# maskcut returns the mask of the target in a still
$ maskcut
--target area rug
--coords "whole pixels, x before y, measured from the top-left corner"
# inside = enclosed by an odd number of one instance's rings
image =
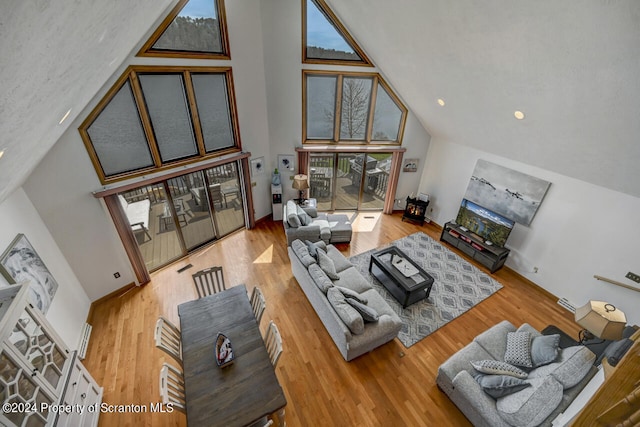
[[[368,270],[371,254],[384,248],[377,248],[352,257],[348,259],[373,286],[399,316],[404,324],[398,336],[399,340],[408,348],[501,289],[502,285],[491,277],[440,244],[421,231],[390,243],[402,251],[435,279],[429,298],[415,303],[404,309],[401,305]]]

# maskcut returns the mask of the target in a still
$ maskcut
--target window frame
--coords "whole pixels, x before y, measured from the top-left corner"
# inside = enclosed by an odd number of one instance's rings
[[[406,107],[378,72],[358,72],[302,69],[302,144],[361,145],[401,145],[404,133],[408,111]],[[307,76],[336,76],[335,102],[333,114],[333,139],[307,138],[307,103],[308,99],[307,86]],[[344,140],[340,138],[341,129],[340,125],[342,117],[341,111],[342,103],[343,83],[344,77],[371,78],[372,84],[368,108],[367,126],[364,140]],[[396,140],[372,140],[373,123],[379,85],[382,85],[391,99],[401,111],[401,116]]]
[[[208,159],[242,151],[232,71],[231,67],[169,66],[129,66],[78,128],[82,139],[101,183],[106,184],[182,166]],[[128,80],[131,86],[135,105],[137,109],[153,162],[152,166],[106,176],[87,130]],[[165,74],[176,74],[181,73],[183,77],[185,95],[188,101],[188,107],[197,147],[196,155],[169,161],[162,161],[143,94],[138,74],[146,73]],[[224,74],[225,78],[228,102],[228,111],[231,121],[231,131],[234,142],[233,146],[207,152],[205,147],[201,124],[196,102],[194,89],[191,79],[191,73],[209,74]]]
[[[349,65],[353,66],[374,67],[374,65],[345,27],[329,7],[323,0],[310,0],[316,5],[319,10],[336,30],[354,50],[361,59],[360,61],[352,60],[327,59],[315,58],[311,58],[307,57],[307,0],[301,0],[302,10],[302,62],[309,64]]]
[[[190,0],[180,0],[141,48],[135,56],[142,57],[181,58],[231,60],[225,4],[223,0],[211,0],[216,5],[220,30],[222,53],[201,52],[197,51],[161,50],[154,50],[153,47],[166,30],[179,14],[184,7]]]

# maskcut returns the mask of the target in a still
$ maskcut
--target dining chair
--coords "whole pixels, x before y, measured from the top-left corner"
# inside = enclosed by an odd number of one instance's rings
[[[273,366],[275,368],[282,352],[282,340],[278,329],[273,320],[270,322],[264,339],[266,348]]]
[[[262,292],[258,287],[254,287],[250,299],[251,304],[258,326],[260,326],[261,320],[266,306],[265,299]]]
[[[162,316],[160,316],[156,323],[154,336],[155,338],[155,346],[166,352],[182,365],[181,333],[179,329],[171,322]]]
[[[199,271],[192,275],[196,289],[199,298],[217,293],[226,289],[223,273],[223,270],[221,266],[215,266]]]
[[[170,404],[175,408],[182,412],[186,412],[186,402],[184,376],[181,370],[169,364],[165,363],[162,366],[160,373],[160,392],[163,405]]]

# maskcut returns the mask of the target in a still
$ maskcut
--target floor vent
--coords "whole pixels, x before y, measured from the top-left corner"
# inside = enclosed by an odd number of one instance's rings
[[[78,348],[78,356],[81,360],[85,358],[92,329],[92,325],[85,323],[82,329],[79,343]]]
[[[568,299],[564,298],[560,298],[557,303],[569,311],[575,314],[576,308],[573,304],[570,303]]]

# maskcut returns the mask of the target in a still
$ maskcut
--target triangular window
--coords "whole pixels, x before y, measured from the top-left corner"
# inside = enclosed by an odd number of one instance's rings
[[[145,44],[137,55],[141,56],[182,57],[224,59],[229,59],[228,40],[225,15],[224,0],[181,0]]]
[[[322,0],[302,0],[303,8],[303,62],[310,63],[327,63],[336,64],[347,63],[351,65],[358,65],[373,66],[362,50],[333,13]]]

